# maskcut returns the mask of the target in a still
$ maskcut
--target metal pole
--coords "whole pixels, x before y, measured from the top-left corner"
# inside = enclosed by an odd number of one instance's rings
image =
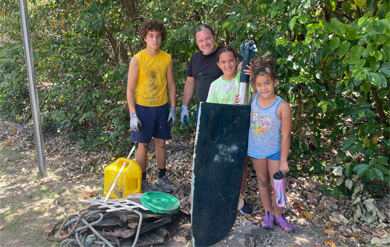
[[[242,65],[241,73],[240,77],[239,90],[238,95],[239,93],[240,100],[239,104],[242,105],[247,105],[248,100],[249,86],[249,76],[245,74],[244,69],[248,69],[247,68],[246,66],[249,64],[250,58],[250,54],[251,52],[249,48],[250,48],[250,44],[249,41],[245,41],[245,49]]]
[[[39,168],[41,175],[44,176],[46,172],[46,168],[44,152],[44,145],[41,126],[39,102],[38,98],[35,74],[31,42],[30,28],[29,24],[28,17],[27,5],[26,0],[19,0],[19,6],[23,39],[23,43],[26,63],[27,74],[28,80],[31,105],[34,127],[36,145],[37,149],[37,153]]]

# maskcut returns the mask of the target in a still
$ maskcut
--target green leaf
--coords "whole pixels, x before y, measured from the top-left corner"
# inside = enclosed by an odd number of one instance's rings
[[[364,50],[364,51],[362,55],[364,58],[370,55],[371,50],[372,52],[372,47],[370,46],[368,47]]]
[[[298,22],[302,24],[306,24],[307,23],[307,19],[306,15],[301,15],[300,17],[299,15]]]
[[[329,42],[329,46],[331,49],[333,51],[339,47],[340,43],[340,38],[336,37],[334,38]]]
[[[369,166],[375,165],[377,163],[377,159],[375,158],[371,159],[369,162]]]
[[[346,38],[348,38],[348,39],[353,41],[357,39],[358,38],[357,29],[352,27],[348,25],[345,26],[346,29],[345,34]]]
[[[377,73],[380,78],[381,78],[382,86],[384,88],[388,87],[387,86],[387,81],[385,77],[380,73]]]
[[[387,165],[389,164],[386,162],[388,162],[388,158],[384,156],[380,156],[378,159],[378,163],[380,164]]]
[[[326,113],[327,111],[327,104],[326,106],[325,104],[321,106],[322,108],[323,113]]]
[[[372,71],[372,72],[376,72],[379,68],[380,64],[380,62],[373,60],[371,61],[370,62],[370,67]]]
[[[382,72],[383,73],[385,77],[390,78],[390,70],[388,68],[382,67],[380,68],[380,72]]]
[[[356,166],[353,168],[353,171],[357,172],[358,171],[363,168],[367,168],[369,166],[366,164],[360,164]]]
[[[298,17],[296,16],[294,16],[290,21],[289,26],[291,30],[293,30],[296,23],[296,21]]]
[[[336,19],[332,19],[331,22],[331,24],[334,28],[334,33],[339,36],[343,36],[345,32],[344,24],[343,24],[339,21]]]
[[[363,109],[359,109],[358,112],[359,117],[364,117],[365,111]]]
[[[360,59],[355,63],[355,67],[353,68],[361,68],[365,65],[366,61],[365,59]]]
[[[225,28],[231,23],[227,21],[223,24],[222,28]]]
[[[383,175],[383,174],[379,169],[375,168],[371,169],[374,170],[375,174],[376,177],[382,181],[383,181],[384,176]]]
[[[356,5],[358,5],[360,9],[362,9],[366,3],[366,0],[355,0]]]
[[[382,81],[378,74],[376,73],[370,73],[372,78],[372,82],[374,86],[375,85],[378,89],[382,84]]]
[[[375,58],[379,59],[377,60],[382,60],[382,52],[380,51],[376,51],[375,56]]]
[[[323,31],[325,31],[327,33],[333,33],[334,29],[333,30],[333,26],[328,23],[324,21],[320,22],[323,24]]]
[[[372,83],[366,82],[365,80],[363,81],[362,82],[362,88],[365,93],[368,93],[370,90],[372,85],[370,84]]]
[[[342,12],[348,15],[351,11],[351,4],[349,2],[345,1],[344,1],[342,5]]]
[[[326,0],[326,5],[330,10],[335,11],[337,6],[337,1],[333,0]]]
[[[359,177],[363,175],[364,175],[368,168],[368,166],[360,168],[357,172],[357,176]]]
[[[375,171],[372,169],[368,169],[367,172],[367,178],[370,180],[368,181],[372,181],[375,177]]]
[[[382,165],[377,164],[376,166],[382,173],[386,175],[390,175],[390,173],[389,168],[387,168]]]
[[[351,44],[348,42],[344,42],[339,46],[338,50],[338,54],[340,58],[344,56],[349,50]]]

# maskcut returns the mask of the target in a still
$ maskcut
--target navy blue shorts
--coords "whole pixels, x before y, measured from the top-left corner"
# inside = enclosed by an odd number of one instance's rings
[[[137,132],[132,131],[131,137],[134,142],[143,143],[148,143],[151,141],[152,137],[160,139],[167,140],[171,138],[171,130],[167,122],[169,114],[169,108],[168,103],[164,105],[156,107],[148,107],[135,104],[136,113],[142,125],[141,130]]]

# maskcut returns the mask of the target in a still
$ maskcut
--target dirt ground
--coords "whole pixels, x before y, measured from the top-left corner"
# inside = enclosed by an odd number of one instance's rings
[[[28,128],[0,119],[0,246],[14,247],[60,246],[60,243],[47,240],[47,234],[56,224],[62,222],[68,215],[78,213],[85,205],[77,201],[103,195],[104,177],[104,167],[111,163],[111,155],[104,151],[86,152],[59,133],[44,134],[47,174],[43,177],[39,175],[38,161],[33,139]],[[257,185],[255,172],[250,169],[244,196],[254,210],[253,214],[244,216],[238,215],[231,231],[225,238],[213,246],[219,247],[226,246],[267,246],[288,247],[309,246],[313,247],[330,246],[390,246],[389,222],[377,224],[374,228],[347,221],[334,219],[341,215],[350,218],[348,198],[336,198],[324,195],[317,182],[309,178],[288,176],[286,183],[288,190],[288,205],[285,212],[288,218],[296,227],[296,233],[288,234],[277,227],[272,231],[267,231],[259,226],[263,215],[260,199],[257,193]],[[190,208],[191,173],[194,136],[175,138],[167,144],[167,169],[175,191],[172,195],[181,201],[181,210],[169,225],[170,233],[163,244],[153,246],[192,246],[191,237]],[[148,178],[152,182],[158,177],[153,150],[148,156]],[[390,195],[378,200],[390,210]],[[376,238],[380,244],[370,244]]]

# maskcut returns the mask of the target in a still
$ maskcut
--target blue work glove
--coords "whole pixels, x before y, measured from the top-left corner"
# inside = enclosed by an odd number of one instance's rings
[[[176,111],[176,107],[171,107],[171,111],[168,118],[168,123],[170,127],[172,127],[176,124],[177,120]]]
[[[256,45],[255,45],[253,40],[245,40],[245,44],[247,42],[249,42],[250,48],[249,46],[250,52],[250,59],[252,59],[257,53],[258,52],[257,49]],[[243,44],[240,45],[240,50],[243,55],[244,55],[245,49],[245,45]]]
[[[130,113],[130,129],[133,131],[138,132],[140,131],[142,126],[141,122],[138,118],[136,114],[137,113]]]
[[[189,121],[189,115],[188,106],[182,106],[181,117],[181,119],[183,126],[187,126],[186,125]]]

